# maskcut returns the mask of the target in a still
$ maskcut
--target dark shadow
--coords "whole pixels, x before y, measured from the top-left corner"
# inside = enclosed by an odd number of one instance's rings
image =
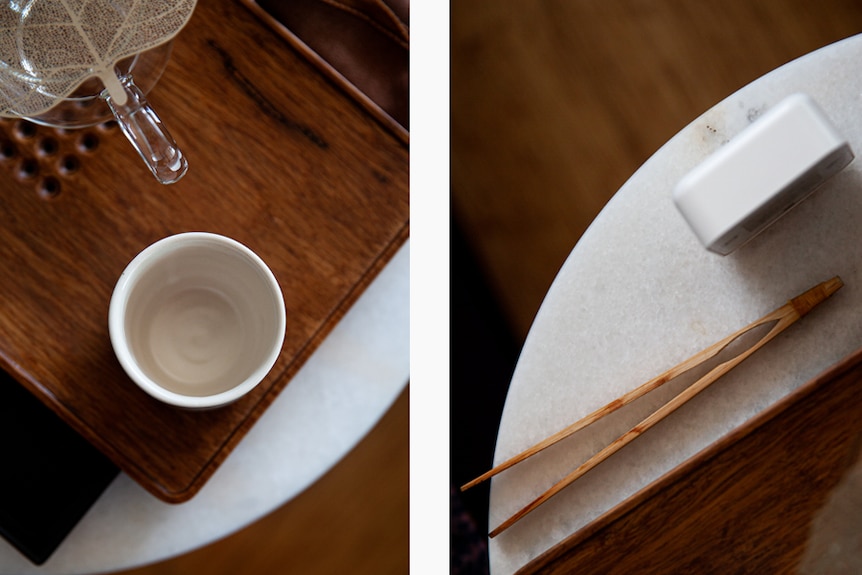
[[[508,387],[520,348],[499,307],[455,215],[450,217],[450,331],[450,396],[451,574],[474,574],[488,573],[487,543],[490,481],[462,493],[458,487],[492,467],[497,433]]]

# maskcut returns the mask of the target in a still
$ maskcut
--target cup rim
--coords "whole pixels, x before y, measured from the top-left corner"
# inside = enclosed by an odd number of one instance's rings
[[[109,336],[116,356],[127,375],[144,391],[156,399],[175,406],[193,409],[201,409],[222,406],[234,402],[255,388],[268,374],[281,354],[286,328],[286,313],[282,291],[271,269],[255,252],[245,245],[229,237],[209,232],[184,232],[162,238],[143,249],[126,266],[115,285],[109,304],[108,318]],[[150,378],[136,365],[125,334],[124,317],[131,290],[137,278],[162,256],[193,242],[212,245],[217,244],[228,247],[252,261],[264,277],[276,300],[278,337],[272,342],[272,346],[263,362],[241,382],[227,390],[215,394],[199,396],[186,395],[164,388]]]

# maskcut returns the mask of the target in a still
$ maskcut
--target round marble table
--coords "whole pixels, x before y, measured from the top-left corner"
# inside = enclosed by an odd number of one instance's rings
[[[226,536],[265,515],[303,491],[346,455],[370,430],[396,399],[409,380],[409,241],[396,254],[199,493],[187,503],[176,505],[160,502],[122,473],[112,484],[44,565],[36,568],[4,540],[0,538],[0,575],[21,575],[30,573],[87,574],[121,570],[178,555]]]
[[[819,282],[840,274],[846,285],[836,295],[646,434],[489,542],[492,574],[509,574],[620,503],[862,345],[862,165],[859,158],[752,242],[726,257],[705,251],[672,203],[671,191],[682,176],[780,100],[795,92],[806,92],[818,102],[858,155],[862,153],[862,79],[857,72],[862,60],[862,35],[826,47],[774,70],[713,107],[665,144],[619,190],[576,245],[552,285],[531,328],[512,379],[498,435],[494,464],[499,463],[779,306]],[[494,528],[677,391],[683,380],[659,391],[492,479],[489,520]]]

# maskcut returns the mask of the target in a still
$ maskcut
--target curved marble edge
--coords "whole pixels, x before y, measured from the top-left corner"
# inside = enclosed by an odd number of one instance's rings
[[[856,71],[862,58],[862,36],[852,37],[792,61],[736,92],[693,121],[652,156],[617,193],[585,233],[560,270],[530,330],[510,386],[498,436],[494,463],[499,463],[773,309],[818,282],[839,274],[847,284],[834,297],[659,425],[490,542],[491,571],[496,575],[511,573],[658,478],[862,345],[862,271],[862,160],[858,159],[751,243],[726,258],[706,252],[672,204],[671,191],[682,176],[774,104],[794,92],[806,92],[820,104],[858,155],[862,152],[862,81]],[[489,518],[494,528],[693,379],[680,380],[493,479]]]
[[[409,283],[410,255],[409,240],[394,256],[199,493],[187,503],[173,506],[156,499],[122,473],[43,566],[34,566],[4,540],[0,539],[0,575],[99,573],[126,569],[176,556],[226,536],[259,519],[302,492],[342,459],[374,426],[406,386],[409,378]]]

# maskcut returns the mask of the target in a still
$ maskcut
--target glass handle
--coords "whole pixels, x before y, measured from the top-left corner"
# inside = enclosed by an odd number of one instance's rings
[[[156,113],[149,105],[142,92],[134,83],[130,75],[119,79],[122,86],[122,93],[115,84],[104,91],[103,96],[124,134],[139,154],[156,179],[163,184],[170,184],[176,182],[184,176],[188,168],[188,164],[182,152]]]

